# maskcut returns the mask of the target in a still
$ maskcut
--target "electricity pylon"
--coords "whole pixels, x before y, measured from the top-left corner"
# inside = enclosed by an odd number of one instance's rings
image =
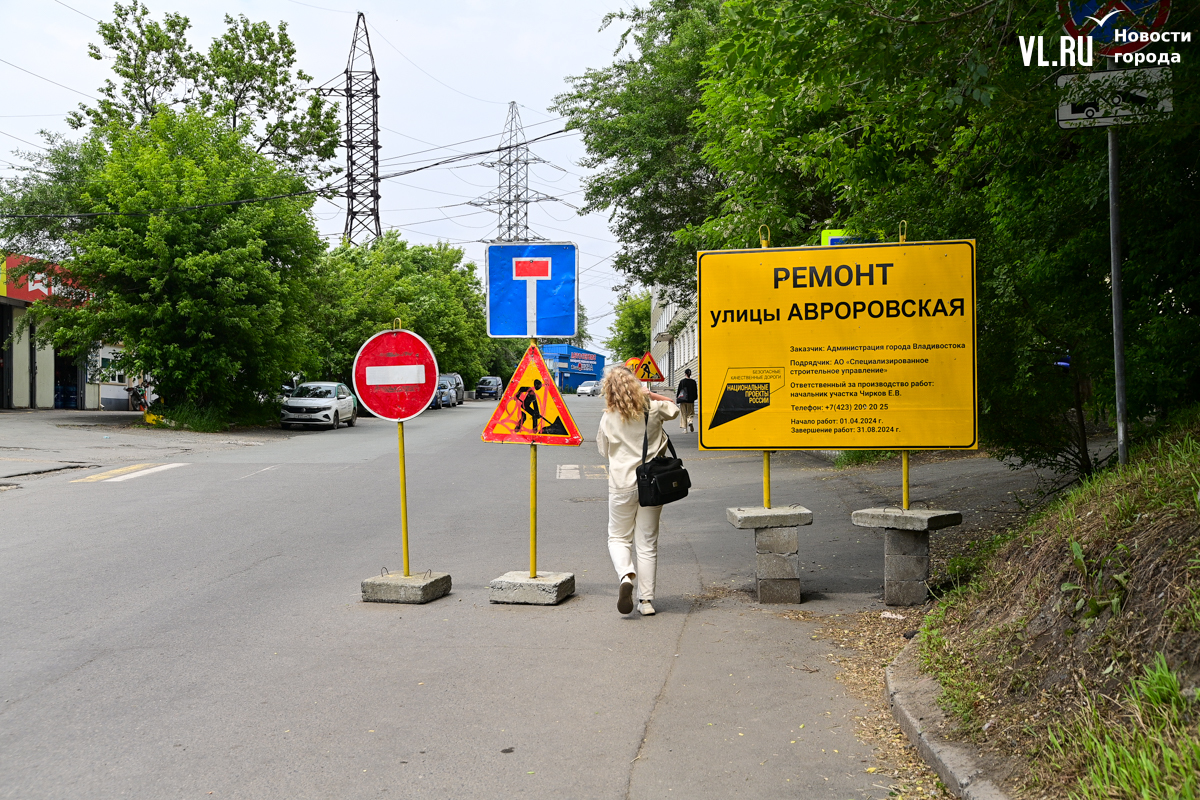
[[[346,150],[346,189],[347,207],[343,239],[352,242],[364,243],[381,235],[379,208],[379,172],[378,75],[376,71],[364,13],[359,11],[352,46],[346,67],[344,87],[325,89],[321,93],[344,97],[346,106],[345,138],[343,144]]]
[[[530,164],[547,162],[531,154],[525,142],[524,132],[516,101],[510,103],[498,158],[492,162],[484,162],[483,166],[495,168],[499,173],[498,190],[468,203],[479,208],[496,208],[498,212],[498,227],[495,241],[501,242],[524,241],[543,241],[544,238],[530,231],[528,223],[528,206],[532,203],[557,200],[559,199],[528,188],[528,173]]]

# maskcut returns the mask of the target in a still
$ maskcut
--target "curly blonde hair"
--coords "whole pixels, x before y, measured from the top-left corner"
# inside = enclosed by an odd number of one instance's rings
[[[619,414],[623,419],[630,420],[642,415],[648,407],[649,401],[640,382],[629,368],[623,365],[618,365],[610,369],[604,378],[602,386],[606,404],[606,410]]]

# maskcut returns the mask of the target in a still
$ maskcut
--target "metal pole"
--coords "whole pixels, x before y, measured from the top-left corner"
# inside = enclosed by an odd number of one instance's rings
[[[530,444],[530,578],[537,578],[537,444]]]
[[[401,513],[402,537],[403,573],[406,578],[410,576],[408,537],[405,459],[404,432],[403,422],[398,422],[399,481],[400,485]]]
[[[764,507],[768,509],[771,508],[770,477],[770,451],[763,450],[763,489]]]
[[[902,504],[903,510],[909,510],[910,506],[910,482],[909,459],[909,451],[906,450],[902,452],[902,482],[903,486],[902,493]]]
[[[1116,128],[1111,126],[1107,129],[1108,143],[1110,238],[1111,278],[1114,348],[1114,362],[1118,451],[1119,464],[1124,465],[1128,463],[1127,419],[1121,264],[1119,194],[1118,184],[1119,172],[1119,159]]]

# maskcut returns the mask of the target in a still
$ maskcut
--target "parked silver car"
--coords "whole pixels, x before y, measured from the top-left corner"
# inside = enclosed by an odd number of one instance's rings
[[[577,395],[592,396],[598,396],[601,391],[601,385],[599,381],[585,381],[579,385],[576,391]]]
[[[465,402],[465,395],[466,391],[464,381],[458,373],[446,373],[439,376],[439,380],[446,380],[455,394],[455,405]]]
[[[281,427],[287,429],[295,426],[316,425],[325,426],[335,430],[343,423],[351,427],[355,425],[357,418],[357,399],[345,384],[330,382],[308,382],[298,385],[290,396],[285,399],[281,408]]]

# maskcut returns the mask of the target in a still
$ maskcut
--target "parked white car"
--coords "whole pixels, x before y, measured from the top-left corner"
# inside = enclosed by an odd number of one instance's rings
[[[579,385],[576,391],[576,395],[597,396],[601,393],[601,384],[597,381],[585,381]]]
[[[300,384],[284,402],[281,408],[281,427],[287,429],[297,425],[321,425],[335,430],[343,423],[353,428],[357,419],[357,399],[345,384],[332,382],[309,382]]]

